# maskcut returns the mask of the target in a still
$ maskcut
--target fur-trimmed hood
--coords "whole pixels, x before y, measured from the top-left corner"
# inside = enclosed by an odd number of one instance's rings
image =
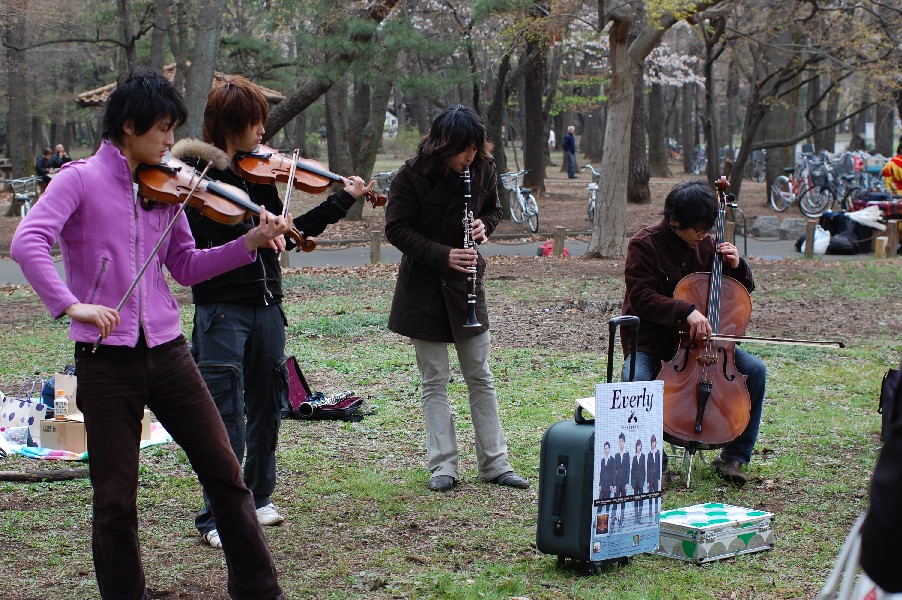
[[[183,161],[190,158],[199,159],[212,164],[213,168],[223,171],[229,167],[230,163],[228,155],[222,150],[213,145],[194,138],[184,138],[175,143],[171,150],[171,154],[176,158]]]

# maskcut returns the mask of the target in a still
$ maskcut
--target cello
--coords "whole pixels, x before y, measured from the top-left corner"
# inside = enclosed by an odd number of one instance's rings
[[[681,278],[674,291],[674,297],[695,305],[708,319],[713,335],[705,339],[694,340],[682,335],[680,347],[672,359],[663,363],[659,376],[664,382],[664,436],[667,441],[691,450],[719,448],[728,444],[744,431],[750,419],[751,402],[744,375],[735,368],[735,340],[743,337],[751,314],[751,300],[748,290],[738,281],[723,274],[723,256],[715,251],[711,272],[693,273]],[[716,227],[715,249],[724,239],[724,220],[729,184],[723,177],[715,183],[719,205]]]

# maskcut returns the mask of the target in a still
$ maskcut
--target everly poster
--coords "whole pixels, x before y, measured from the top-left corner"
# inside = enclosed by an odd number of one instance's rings
[[[590,561],[602,561],[656,550],[659,543],[659,525],[663,444],[663,381],[645,381],[596,384],[595,401],[595,447],[593,520],[592,524]]]

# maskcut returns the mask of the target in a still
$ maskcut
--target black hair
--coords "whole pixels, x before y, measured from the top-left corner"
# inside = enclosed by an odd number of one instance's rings
[[[624,433],[621,432],[618,437],[621,440],[625,441],[625,437]]]
[[[429,134],[417,146],[417,156],[424,161],[424,172],[431,173],[437,171],[443,174],[447,164],[447,160],[475,145],[478,151],[473,162],[476,166],[489,160],[493,144],[488,141],[486,127],[475,111],[463,105],[459,104],[444,110],[433,122]]]
[[[672,219],[678,223],[681,230],[690,227],[697,227],[701,229],[711,229],[716,222],[718,210],[718,200],[715,190],[706,182],[702,180],[688,180],[677,183],[671,190],[666,198],[662,214],[668,222]]]
[[[603,445],[603,447],[611,448],[610,447],[610,445],[608,441],[605,441]]]
[[[656,444],[657,441],[656,438],[655,434],[652,434],[650,438],[650,444]]]
[[[900,137],[899,143],[897,147],[896,152],[898,154],[902,154],[902,137]]]
[[[124,139],[124,126],[130,121],[133,125],[136,135],[144,134],[161,119],[168,117],[172,119],[172,126],[175,130],[187,121],[187,109],[180,93],[167,78],[151,69],[138,67],[118,80],[116,87],[107,99],[102,122],[102,138],[115,143],[122,143]]]

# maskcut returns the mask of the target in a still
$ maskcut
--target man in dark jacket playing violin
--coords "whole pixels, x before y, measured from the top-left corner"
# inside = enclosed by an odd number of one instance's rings
[[[637,338],[635,381],[652,380],[659,374],[662,361],[670,360],[679,348],[679,330],[687,328],[690,339],[704,339],[712,334],[712,327],[705,315],[689,302],[672,297],[677,284],[684,276],[697,272],[710,272],[716,251],[723,256],[723,274],[737,280],[750,292],[755,288],[749,266],[740,256],[737,248],[729,242],[722,242],[715,248],[714,240],[709,234],[717,221],[718,205],[716,191],[704,181],[693,180],[678,183],[666,197],[662,222],[639,230],[630,240],[625,265],[626,288],[622,314],[637,315],[641,322]],[[711,462],[721,477],[741,486],[748,480],[740,467],[749,463],[759,430],[766,379],[766,367],[760,359],[736,347],[735,360],[737,370],[747,376],[746,383],[751,403],[750,417],[745,430],[722,449],[720,456]],[[624,353],[631,347],[632,333],[625,329],[622,336]],[[628,355],[623,368],[624,377],[628,376],[631,359]],[[665,423],[667,419],[667,401],[665,397]]]

